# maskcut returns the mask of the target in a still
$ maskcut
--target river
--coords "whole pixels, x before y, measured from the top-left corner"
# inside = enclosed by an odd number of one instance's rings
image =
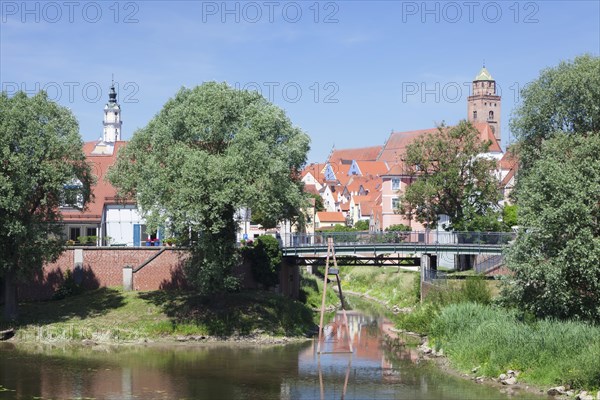
[[[388,326],[384,319],[370,316],[357,312],[349,312],[348,317],[353,353],[348,353],[350,345],[342,325],[322,344],[318,356],[316,340],[284,345],[255,346],[232,344],[197,344],[134,346],[104,346],[22,345],[0,342],[0,399],[232,399],[283,399],[412,399],[541,399],[529,393],[511,393],[511,388],[498,389],[478,384],[448,375],[427,362],[418,362],[416,350],[407,347],[395,352],[385,348],[381,343],[381,332]],[[334,319],[338,324],[344,320],[339,312]]]

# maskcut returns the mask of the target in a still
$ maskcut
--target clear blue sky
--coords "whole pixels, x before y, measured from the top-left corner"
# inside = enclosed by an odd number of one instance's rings
[[[102,108],[106,102],[113,72],[119,87],[119,98],[123,111],[123,139],[129,139],[137,128],[143,127],[182,86],[192,87],[206,81],[225,81],[236,87],[259,88],[265,96],[284,109],[293,122],[312,137],[309,161],[323,161],[333,146],[345,148],[383,144],[392,129],[398,131],[429,128],[442,121],[452,124],[465,117],[468,86],[484,62],[502,90],[502,114],[503,144],[510,140],[508,122],[512,110],[518,102],[518,89],[537,77],[541,70],[584,53],[600,54],[600,1],[429,1],[301,1],[295,2],[149,1],[43,2],[1,1],[0,6],[0,78],[2,89],[10,93],[21,87],[32,92],[45,87],[51,98],[72,109],[78,119],[83,140],[95,140],[102,135]]]

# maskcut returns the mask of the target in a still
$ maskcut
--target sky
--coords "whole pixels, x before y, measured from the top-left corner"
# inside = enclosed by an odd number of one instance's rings
[[[144,127],[181,87],[193,87],[207,81],[226,82],[235,88],[261,91],[263,96],[285,110],[290,120],[312,138],[308,162],[324,162],[333,147],[339,149],[383,145],[391,132],[431,128],[442,122],[453,124],[465,118],[471,82],[484,64],[496,81],[502,98],[502,146],[514,141],[509,129],[510,115],[520,101],[519,90],[539,76],[540,71],[585,53],[600,56],[600,1],[242,1],[1,1],[0,6],[0,81],[2,90],[11,95],[22,89],[31,95],[44,88],[50,98],[71,109],[80,124],[80,132],[85,142],[101,138],[103,110],[113,75],[123,116],[123,140],[129,140],[137,129]]]

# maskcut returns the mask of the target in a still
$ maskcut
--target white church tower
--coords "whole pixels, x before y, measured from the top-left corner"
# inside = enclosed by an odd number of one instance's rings
[[[117,93],[116,93],[113,80],[109,94],[109,102],[105,105],[104,109],[103,132],[103,140],[106,144],[122,140],[121,139],[121,126],[122,126],[120,105],[117,102]]]

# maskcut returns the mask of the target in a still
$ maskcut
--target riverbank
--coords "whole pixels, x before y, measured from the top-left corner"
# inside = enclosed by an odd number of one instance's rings
[[[296,338],[305,338],[306,334],[314,330],[313,313],[305,304],[266,291],[247,291],[216,296],[200,296],[190,292],[127,292],[111,288],[104,288],[59,300],[20,304],[20,318],[17,324],[1,323],[1,329],[15,327],[15,335],[12,341],[27,342],[133,343],[162,342],[206,342],[221,341],[257,343],[285,343]]]
[[[523,390],[539,394],[546,393],[550,388],[564,386],[564,394],[575,396],[585,389],[589,393],[581,398],[600,399],[600,344],[600,327],[578,322],[539,320],[523,321],[516,311],[494,306],[493,299],[497,294],[496,283],[474,278],[450,283],[423,304],[417,304],[418,289],[411,278],[419,275],[369,267],[341,267],[342,287],[346,295],[359,295],[363,301],[372,302],[389,310],[399,306],[403,312],[388,315],[398,329],[427,335],[434,355],[423,354],[424,358],[432,359],[448,373],[481,383],[502,387],[506,390]]]

